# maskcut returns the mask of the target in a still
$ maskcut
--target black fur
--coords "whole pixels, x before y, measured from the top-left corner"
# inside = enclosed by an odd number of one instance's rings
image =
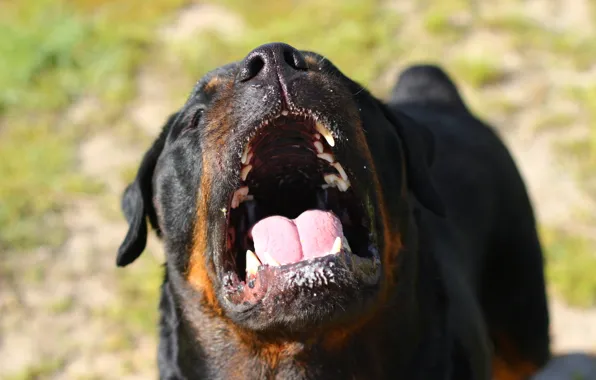
[[[380,101],[319,55],[279,44],[260,47],[241,63],[231,63],[208,74],[198,83],[183,108],[170,117],[159,137],[143,158],[134,182],[126,188],[121,205],[130,228],[119,250],[117,264],[125,267],[144,251],[147,235],[147,219],[164,241],[167,260],[160,304],[160,337],[158,361],[161,379],[264,379],[490,379],[492,356],[497,355],[542,366],[549,357],[548,319],[541,248],[537,236],[534,217],[526,189],[511,156],[494,131],[470,114],[451,79],[438,67],[430,65],[413,66],[402,73],[387,103]],[[335,158],[347,167],[355,193],[369,195],[377,227],[387,223],[400,234],[403,247],[392,262],[383,262],[396,280],[384,299],[380,297],[386,277],[375,285],[365,285],[350,273],[339,273],[338,286],[322,290],[318,298],[299,296],[280,304],[233,305],[225,299],[222,281],[221,244],[225,219],[221,211],[239,182],[237,168],[238,158],[255,122],[279,111],[276,100],[289,106],[307,107],[328,120],[336,137]],[[197,227],[206,222],[206,252],[201,252],[220,312],[208,305],[205,295],[189,284],[187,276]],[[351,333],[340,348],[329,348],[324,337],[327,331],[362,320],[377,306],[379,311],[362,328]],[[498,343],[504,335],[516,349],[515,358]],[[226,92],[210,81],[215,77],[235,88]],[[263,61],[260,72],[246,60],[256,56]],[[273,355],[270,348],[283,343],[286,350]],[[210,176],[211,188],[200,187],[205,176]],[[282,71],[279,57],[292,57]],[[206,210],[200,208],[200,199],[209,199]],[[370,151],[372,162],[367,162],[361,152]],[[364,133],[364,142],[359,139],[358,124]],[[379,248],[384,249],[383,236],[379,236]],[[400,192],[405,184],[409,193]],[[373,187],[377,179],[381,189]],[[380,206],[387,218],[383,221]]]

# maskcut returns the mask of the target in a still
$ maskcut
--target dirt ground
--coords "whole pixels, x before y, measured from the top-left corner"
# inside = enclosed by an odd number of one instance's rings
[[[86,140],[79,148],[80,170],[103,182],[108,191],[100,196],[73,197],[65,217],[69,235],[66,244],[57,250],[41,247],[25,255],[9,257],[6,265],[23,267],[21,275],[2,280],[0,294],[0,378],[7,379],[50,378],[57,379],[146,379],[155,377],[156,330],[152,326],[155,316],[138,316],[138,324],[122,339],[121,319],[135,313],[135,303],[125,305],[120,298],[121,292],[131,291],[135,301],[157,305],[156,290],[132,291],[126,284],[131,281],[147,281],[151,287],[159,284],[160,268],[163,258],[158,241],[151,239],[148,251],[139,262],[124,270],[115,268],[116,251],[126,231],[126,226],[118,210],[120,194],[126,184],[121,173],[122,169],[136,164],[151,138],[157,134],[161,123],[176,105],[163,86],[171,74],[157,71],[149,64],[137,74],[138,94],[128,107],[123,122],[133,124],[140,133],[137,139],[122,139],[110,127]],[[529,126],[540,116],[540,108],[557,102],[557,98],[533,99],[532,93],[542,84],[557,80],[558,76],[545,65],[541,67],[525,66],[524,61],[512,56],[511,65],[518,71],[516,77],[490,90],[495,93],[508,93],[523,106],[511,115],[495,115],[491,120],[497,127],[511,149],[527,182],[541,222],[565,224],[573,221],[573,207],[594,208],[593,202],[580,191],[572,176],[557,164],[558,160],[552,148],[553,135],[536,136]],[[570,307],[553,293],[551,300],[553,348],[558,354],[579,351],[596,353],[596,309],[579,309]],[[242,19],[221,7],[199,5],[183,9],[176,19],[162,28],[161,38],[172,40],[185,38],[203,28],[219,33],[232,35],[243,31]],[[560,14],[556,22],[595,27],[584,16],[581,1],[575,1],[576,6]],[[68,117],[83,122],[100,107],[93,99],[82,99],[71,108]],[[471,36],[453,50],[479,49],[489,41],[500,42],[490,34]],[[545,23],[554,18],[553,13],[540,7],[537,1],[528,1],[528,6],[544,12]],[[568,80],[596,80],[596,69],[581,77]],[[418,27],[413,21],[404,31]],[[546,102],[534,108],[533,102]],[[396,65],[391,77],[401,67]]]

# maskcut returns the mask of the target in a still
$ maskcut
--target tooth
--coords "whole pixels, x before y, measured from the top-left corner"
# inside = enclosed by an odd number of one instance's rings
[[[260,254],[260,255],[264,260],[264,264],[267,264],[271,266],[280,266],[280,265],[268,252],[265,252]]]
[[[250,189],[246,186],[243,186],[235,191],[232,198],[231,207],[233,208],[237,208],[246,198]]]
[[[256,274],[261,263],[258,258],[251,250],[247,250],[246,253],[246,271],[247,275],[256,275]]]
[[[288,111],[287,110],[284,110],[280,113],[284,116],[287,116],[288,115]]]
[[[324,177],[325,182],[331,186],[333,186],[337,187],[340,191],[345,192],[350,186],[350,185],[349,181],[345,181],[334,174],[325,174]]]
[[[345,181],[349,183],[349,180],[347,175],[345,171],[339,162],[336,162],[331,165],[334,166],[341,176],[341,178]]]
[[[243,164],[247,164],[249,161],[250,163],[250,158],[252,157],[252,153],[250,148],[251,147],[247,145],[244,150],[241,159],[241,163]]]
[[[339,179],[337,182],[337,186],[341,192],[345,192],[350,187],[350,183],[346,181],[342,180],[344,179]]]
[[[332,154],[328,153],[320,153],[316,155],[318,156],[317,157],[321,159],[325,160],[331,163],[335,162],[334,161],[334,158]]]
[[[241,171],[241,177],[242,181],[245,181],[248,175],[252,168],[252,165],[247,165],[243,167]],[[341,175],[341,172],[340,173]]]
[[[322,143],[320,141],[316,141],[315,140],[314,145],[316,149],[317,153],[322,153],[324,152],[324,148]]]
[[[323,176],[326,183],[332,186],[336,186],[339,181],[341,180],[337,175],[333,174],[327,174]]]
[[[338,235],[335,240],[332,248],[330,252],[330,254],[336,254],[340,252],[342,247],[342,240]]]
[[[315,139],[320,140],[321,136],[319,133],[315,133],[314,135]]]
[[[318,122],[316,124],[316,130],[324,137],[328,144],[332,147],[336,144],[333,137],[331,133],[322,123]]]

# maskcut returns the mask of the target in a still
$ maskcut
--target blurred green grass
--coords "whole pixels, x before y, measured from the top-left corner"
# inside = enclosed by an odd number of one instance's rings
[[[555,64],[579,70],[589,67],[596,52],[595,40],[570,32],[555,32],[519,14],[487,15],[456,22],[452,16],[457,12],[469,12],[467,1],[452,0],[439,4],[416,3],[422,15],[416,35],[404,34],[404,19],[385,2],[346,0],[263,1],[221,0],[207,2],[223,6],[239,15],[246,25],[240,34],[231,37],[204,31],[180,41],[155,41],[157,27],[174,17],[175,11],[189,2],[182,0],[159,0],[149,3],[139,0],[26,0],[0,3],[0,109],[0,251],[5,252],[45,245],[59,245],[66,235],[59,215],[73,196],[103,193],[102,182],[84,175],[78,168],[76,153],[79,142],[94,132],[97,125],[109,125],[122,115],[127,104],[136,95],[135,78],[140,65],[149,65],[188,78],[188,88],[170,88],[173,97],[185,98],[195,80],[207,71],[225,62],[241,59],[251,49],[264,42],[283,41],[302,49],[316,51],[328,57],[344,72],[382,96],[393,85],[386,75],[396,66],[415,57],[429,61],[440,62],[476,95],[481,97],[483,88],[509,79],[498,55],[448,54],[450,48],[475,30],[491,31],[509,38],[511,50],[537,52]],[[565,298],[582,305],[592,302],[596,280],[584,269],[593,263],[589,243],[577,243],[576,237],[549,231],[546,244],[549,263],[549,279]],[[568,164],[587,191],[596,197],[596,187],[592,173],[596,172],[596,105],[593,89],[577,89],[570,96],[590,113],[589,138],[571,142],[561,154],[572,160]],[[69,107],[84,98],[95,98],[101,103],[101,114],[75,124],[67,118]],[[561,127],[577,121],[574,116],[551,111],[542,116],[540,125]],[[518,110],[507,97],[502,97],[483,102],[506,113]]]
[[[590,307],[596,305],[596,281],[594,277],[596,270],[596,239],[578,235],[555,228],[542,228],[541,235],[546,252],[547,274],[548,280],[555,286],[555,290],[564,296],[565,300],[570,304],[582,307]]]
[[[283,41],[299,49],[315,51],[328,57],[343,71],[359,82],[373,85],[373,89],[382,92],[388,90],[390,83],[373,84],[379,75],[391,66],[402,50],[399,40],[395,38],[401,21],[397,13],[387,9],[383,1],[336,0],[321,2],[317,0],[244,2],[239,0],[221,0],[211,2],[224,6],[242,16],[246,27],[240,35],[231,38],[208,32],[197,35],[190,35],[185,39],[164,47],[178,62],[182,62],[182,69],[193,78],[199,77],[208,71],[224,63],[241,59],[255,47],[267,42]],[[169,65],[176,64],[170,61],[161,64]]]
[[[142,1],[128,1],[121,3],[94,1],[25,0],[18,2],[0,2],[0,125],[0,249],[16,248],[23,249],[43,244],[58,245],[64,237],[58,215],[72,194],[96,192],[101,190],[97,182],[77,172],[76,145],[91,130],[89,125],[80,126],[69,124],[64,113],[72,103],[83,97],[97,97],[105,104],[103,118],[118,115],[126,101],[134,95],[134,73],[143,58],[157,25],[162,21],[164,16],[181,5],[180,0],[159,0],[146,7]]]

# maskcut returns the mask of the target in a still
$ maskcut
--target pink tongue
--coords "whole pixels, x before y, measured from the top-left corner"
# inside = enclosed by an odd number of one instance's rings
[[[280,216],[272,216],[264,219],[255,224],[251,230],[255,248],[255,253],[264,264],[268,263],[267,257],[263,254],[267,253],[281,265],[300,261],[305,259],[323,256],[329,253],[336,238],[343,236],[341,222],[332,212],[317,210],[304,211],[297,219],[290,219]]]

